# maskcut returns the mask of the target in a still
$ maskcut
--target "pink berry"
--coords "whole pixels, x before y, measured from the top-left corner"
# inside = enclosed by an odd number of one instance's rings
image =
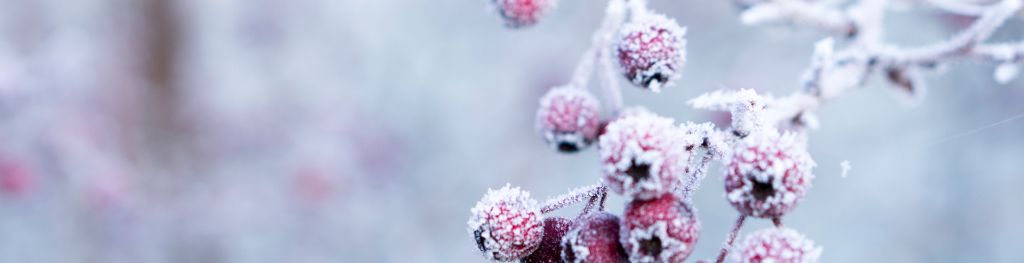
[[[811,185],[811,180],[815,177],[810,171],[815,164],[806,151],[791,135],[759,134],[749,136],[738,143],[730,158],[725,161],[725,182],[726,198],[741,213],[745,215],[764,218],[779,217],[791,210],[802,200]]]
[[[675,21],[659,14],[643,15],[624,25],[619,34],[616,51],[620,66],[627,79],[636,85],[657,92],[663,87],[669,85],[678,78],[686,59],[686,50],[685,29],[680,27]]]
[[[801,234],[791,229],[773,227],[755,232],[746,237],[742,245],[737,248],[732,255],[734,260],[743,263],[811,263],[818,262],[822,251],[822,247],[816,247],[813,242]]]
[[[555,0],[493,0],[493,4],[497,11],[503,18],[506,26],[510,28],[518,28],[530,26],[537,23],[540,17],[553,8],[555,4]]]
[[[473,234],[475,241],[485,258],[497,261],[513,261],[521,259],[536,250],[540,244],[544,233],[542,216],[536,201],[529,197],[529,193],[507,185],[503,188],[496,190],[489,189],[487,194],[483,197],[471,211],[472,215],[467,223],[469,232]]]
[[[621,241],[629,257],[631,262],[682,262],[691,254],[700,234],[700,224],[693,210],[674,194],[666,194],[658,198],[649,200],[634,199],[626,207],[623,225],[621,229]]]
[[[13,196],[20,196],[26,193],[33,184],[32,175],[26,166],[16,161],[10,160],[0,160],[0,192]]]
[[[577,221],[575,225],[565,237],[562,242],[562,259],[567,262],[626,262],[626,255],[619,240],[620,219],[616,216],[606,212],[594,212],[583,216]]]
[[[553,146],[561,152],[575,152],[589,145],[596,139],[600,126],[599,114],[600,108],[598,100],[584,89],[566,86],[553,88],[540,99],[540,107],[537,112],[536,119],[536,127],[538,131],[548,144]]]
[[[561,255],[562,248],[561,243],[563,238],[570,229],[572,225],[572,221],[562,217],[547,218],[543,221],[544,227],[544,232],[543,237],[539,246],[533,253],[521,260],[521,262],[528,263],[558,263],[562,262]]]
[[[673,125],[673,120],[652,114],[638,114],[625,116],[610,123],[605,132],[599,139],[599,156],[602,161],[602,168],[604,175],[604,182],[613,192],[641,199],[654,198],[673,190],[680,185],[680,178],[686,171],[688,153],[682,145],[682,134],[678,128]]]

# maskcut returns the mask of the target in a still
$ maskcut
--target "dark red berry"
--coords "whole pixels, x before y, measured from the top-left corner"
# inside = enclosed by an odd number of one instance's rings
[[[561,242],[563,238],[570,229],[572,225],[572,221],[568,219],[560,217],[547,218],[543,221],[544,227],[544,235],[538,248],[531,254],[520,261],[526,263],[558,263],[562,262],[561,254],[562,250]]]
[[[575,225],[563,239],[562,244],[562,259],[567,262],[626,262],[626,255],[624,250],[619,241],[620,219],[616,216],[606,212],[593,212],[579,218]]]
[[[687,258],[693,250],[700,234],[700,225],[694,211],[685,203],[673,194],[666,194],[661,197],[649,200],[634,199],[627,206],[621,231],[621,242],[629,256],[630,262],[681,262]]]

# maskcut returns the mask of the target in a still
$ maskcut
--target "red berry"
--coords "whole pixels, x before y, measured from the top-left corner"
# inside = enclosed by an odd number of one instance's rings
[[[734,260],[743,263],[811,263],[818,262],[822,251],[822,247],[816,247],[813,242],[801,234],[791,229],[771,227],[771,228],[757,231],[747,236],[743,244],[736,249],[732,256]]]
[[[620,219],[616,216],[606,212],[596,212],[585,215],[578,220],[575,225],[565,237],[562,241],[562,259],[567,262],[626,262],[626,256],[625,252],[619,240]]]
[[[537,112],[536,119],[536,128],[546,142],[562,152],[574,152],[587,146],[596,139],[600,125],[599,114],[600,108],[598,100],[584,89],[566,86],[550,89],[540,100],[540,107]]]
[[[544,233],[542,218],[537,202],[529,197],[529,193],[507,185],[503,188],[496,190],[489,189],[487,194],[483,197],[471,211],[472,215],[467,223],[468,229],[485,258],[497,261],[513,261],[523,258],[536,250],[540,244]]]
[[[555,0],[493,0],[493,4],[497,11],[503,18],[506,26],[512,28],[519,28],[533,25],[546,13],[555,6]]]
[[[0,192],[13,196],[19,196],[25,194],[29,189],[33,183],[32,176],[27,167],[20,163],[12,160],[0,160]]]
[[[741,213],[745,215],[764,218],[779,217],[791,210],[801,201],[810,187],[814,176],[810,169],[815,165],[804,148],[790,135],[765,134],[759,133],[750,136],[740,141],[730,158],[725,161],[725,187],[727,200]]]
[[[694,211],[685,203],[673,194],[666,194],[658,198],[649,200],[634,199],[626,207],[623,225],[621,229],[621,241],[629,257],[631,262],[682,262],[691,254],[700,234],[700,225]]]
[[[674,20],[658,14],[643,15],[624,25],[619,34],[616,51],[620,66],[627,79],[636,85],[657,92],[663,87],[669,85],[678,78],[685,62],[686,56],[686,50],[685,29],[680,27]]]
[[[560,217],[547,218],[543,221],[544,227],[544,232],[543,237],[539,246],[534,252],[527,257],[523,258],[521,262],[528,263],[558,263],[562,262],[561,255],[562,248],[561,243],[563,238],[570,229],[572,225],[572,221],[568,219]]]
[[[599,154],[604,175],[604,182],[613,192],[641,199],[653,198],[674,190],[680,183],[681,175],[686,172],[688,153],[681,144],[683,135],[678,128],[673,125],[673,120],[652,114],[635,114],[625,116],[610,123],[605,132],[599,139]]]

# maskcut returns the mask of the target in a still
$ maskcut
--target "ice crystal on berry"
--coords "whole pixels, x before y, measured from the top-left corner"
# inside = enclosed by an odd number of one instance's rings
[[[536,128],[547,143],[562,152],[575,152],[591,144],[596,138],[600,125],[599,116],[600,106],[598,100],[584,89],[567,86],[551,88],[540,100],[540,106],[536,115]]]
[[[472,235],[478,247],[486,258],[497,261],[513,261],[523,258],[536,250],[540,244],[544,233],[542,216],[536,200],[530,198],[529,193],[507,185],[497,190],[489,189],[487,194],[471,210],[472,214],[468,222],[468,230]]]
[[[607,126],[605,134],[599,138],[599,154],[602,161],[605,182],[613,192],[641,199],[647,199],[659,196],[672,190],[679,185],[681,176],[687,167],[686,161],[689,156],[683,145],[682,134],[673,124],[673,120],[652,114],[640,114],[624,117],[614,121]]]
[[[555,6],[556,0],[492,0],[494,7],[504,20],[506,26],[510,28],[520,28],[535,25],[542,16]]]
[[[681,262],[689,256],[700,234],[700,225],[694,211],[683,201],[673,194],[666,194],[661,197],[649,200],[634,199],[626,207],[623,225],[621,229],[621,241],[629,257],[631,262]]]
[[[561,252],[562,248],[561,242],[563,238],[572,226],[572,221],[568,219],[560,217],[553,217],[544,219],[544,233],[540,244],[534,252],[521,260],[525,263],[558,263],[562,262]]]
[[[791,229],[780,227],[772,227],[772,228],[760,230],[749,235],[745,240],[743,244],[739,246],[733,255],[733,260],[743,263],[811,263],[818,262],[822,251],[822,247],[816,247],[812,241],[801,234]]]
[[[679,77],[686,60],[686,42],[685,38],[686,29],[679,26],[674,19],[670,19],[660,14],[645,14],[624,25],[619,34],[616,50],[620,66],[627,79],[636,85],[657,92],[663,87],[668,86]]]
[[[746,215],[765,218],[781,216],[795,207],[811,186],[811,181],[814,177],[810,170],[815,165],[801,143],[797,142],[792,134],[788,134],[780,136],[773,133],[766,133],[752,135],[740,141],[731,156],[726,160],[725,175],[726,198],[737,210]]]
[[[563,239],[562,259],[566,262],[624,262],[627,257],[619,240],[620,219],[616,216],[606,212],[595,212],[584,215],[577,221],[575,225]]]

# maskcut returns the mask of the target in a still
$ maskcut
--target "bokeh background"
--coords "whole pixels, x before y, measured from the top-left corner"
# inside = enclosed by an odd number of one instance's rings
[[[523,30],[506,30],[484,0],[1,0],[0,5],[0,262],[483,262],[464,226],[470,209],[489,187],[520,185],[540,200],[597,181],[599,171],[594,150],[566,156],[552,151],[534,134],[533,119],[538,99],[548,87],[566,82],[603,15],[603,2],[566,0],[537,26]],[[826,105],[821,112],[821,128],[810,135],[810,150],[817,163],[815,185],[804,203],[784,220],[824,247],[824,262],[1024,262],[1024,139],[1024,81],[995,84],[992,65],[963,61],[927,75],[928,96],[910,107],[878,79]],[[689,61],[680,83],[655,94],[624,86],[627,105],[643,105],[680,121],[723,121],[727,116],[687,108],[684,101],[716,88],[750,88],[781,95],[794,90],[821,32],[784,25],[747,27],[738,22],[736,8],[728,1],[652,1],[650,6],[689,27]],[[972,21],[927,8],[890,12],[888,39],[897,44],[918,45],[945,39]],[[713,258],[736,214],[724,199],[717,163],[695,198],[704,232],[691,259]],[[1024,26],[1015,20],[999,31],[994,40],[1010,41],[1024,38]],[[765,220],[752,220],[743,233],[769,226]],[[623,199],[613,196],[609,209],[620,213]],[[840,161],[853,164],[848,176],[841,177]],[[555,214],[574,215],[578,206]]]

